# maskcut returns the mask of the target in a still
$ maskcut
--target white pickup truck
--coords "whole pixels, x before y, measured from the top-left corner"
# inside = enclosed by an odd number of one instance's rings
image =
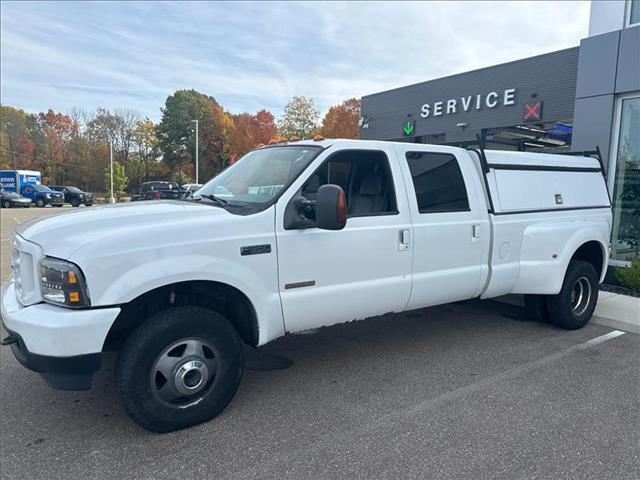
[[[512,293],[525,294],[532,313],[566,330],[583,327],[591,318],[608,262],[611,221],[610,201],[600,162],[593,157],[477,150],[409,143],[319,139],[262,147],[251,152],[198,190],[190,200],[169,200],[100,207],[71,212],[24,225],[13,235],[12,278],[3,288],[1,315],[14,356],[25,366],[40,373],[54,389],[87,389],[100,365],[103,350],[120,347],[116,376],[125,409],[135,422],[152,431],[170,431],[203,422],[218,415],[233,398],[243,373],[243,345],[260,346],[286,334],[373,316],[475,298],[485,299]]]

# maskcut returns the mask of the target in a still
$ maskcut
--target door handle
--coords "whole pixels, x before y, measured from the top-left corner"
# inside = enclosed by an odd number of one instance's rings
[[[408,250],[410,242],[410,233],[409,229],[403,229],[399,231],[399,238],[398,249],[399,251],[403,251]]]
[[[476,224],[472,225],[472,243],[478,243],[480,239],[481,233],[481,227],[479,224]]]

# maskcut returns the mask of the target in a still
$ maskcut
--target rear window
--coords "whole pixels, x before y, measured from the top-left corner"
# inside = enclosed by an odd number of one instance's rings
[[[406,158],[413,181],[419,213],[431,213],[465,211],[469,210],[468,198],[463,177],[456,158],[450,154],[423,152],[407,152]]]

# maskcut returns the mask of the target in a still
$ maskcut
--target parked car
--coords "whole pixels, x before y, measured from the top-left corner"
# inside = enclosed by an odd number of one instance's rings
[[[181,193],[180,188],[177,183],[164,181],[152,181],[150,182],[146,182],[142,184],[139,192],[131,197],[131,201],[168,199],[177,199],[181,198]]]
[[[94,198],[93,194],[83,191],[76,187],[72,186],[51,186],[50,189],[64,193],[64,202],[69,203],[74,207],[79,207],[82,203],[86,206],[91,206],[94,202]]]
[[[3,208],[30,207],[31,205],[31,200],[18,194],[14,192],[6,191],[3,188],[0,192],[0,206]]]
[[[41,207],[48,205],[56,207],[62,207],[64,203],[64,194],[61,192],[57,192],[46,186],[33,184],[22,187],[21,192],[22,195],[30,199],[36,206]]]
[[[191,201],[152,202],[86,210],[22,225],[13,236],[13,279],[3,288],[2,315],[14,355],[24,366],[40,372],[52,388],[89,389],[94,372],[99,369],[104,349],[121,348],[115,376],[125,410],[135,422],[149,430],[165,433],[215,418],[235,396],[244,368],[242,343],[258,347],[286,334],[374,316],[476,298],[486,299],[512,293],[525,294],[532,315],[563,329],[580,329],[591,319],[608,263],[612,212],[600,161],[589,157],[503,151],[468,150],[449,146],[353,140],[318,140],[258,147],[201,188]]]

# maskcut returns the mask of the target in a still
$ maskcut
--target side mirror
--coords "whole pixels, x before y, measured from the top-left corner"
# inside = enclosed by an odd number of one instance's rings
[[[340,230],[345,227],[347,218],[347,211],[345,194],[341,187],[332,184],[328,184],[320,187],[317,192],[315,206],[316,224],[317,228],[328,230]]]

